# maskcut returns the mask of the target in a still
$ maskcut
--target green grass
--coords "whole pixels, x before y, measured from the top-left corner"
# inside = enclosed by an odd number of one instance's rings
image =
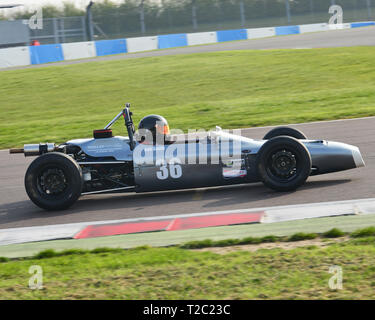
[[[132,102],[136,121],[150,113],[160,113],[169,120],[171,128],[188,129],[212,129],[216,124],[226,128],[233,128],[375,115],[375,80],[374,47],[344,48],[301,50],[238,51],[98,62],[61,66],[51,66],[43,68],[6,71],[0,72],[0,122],[0,148],[20,146],[24,143],[37,143],[44,141],[60,143],[72,138],[91,137],[93,129],[102,128],[128,101]],[[125,134],[122,122],[114,127],[115,134]]]
[[[341,237],[345,235],[346,235],[346,233],[337,228],[334,228],[328,231],[323,233],[322,236],[325,238],[336,238]]]
[[[367,228],[361,229],[356,231],[352,233],[351,232],[351,237],[356,238],[360,238],[364,237],[375,236],[375,227],[369,227]]]
[[[275,236],[273,235],[261,237],[247,237],[243,239],[229,239],[217,240],[215,241],[210,239],[190,241],[180,245],[181,248],[188,249],[195,249],[213,247],[223,247],[239,245],[256,244],[264,243],[285,242],[293,242],[307,240],[311,240],[315,239],[319,237],[326,238],[337,238],[342,237],[346,235],[346,233],[336,228],[334,228],[320,234],[318,233],[308,233],[298,232],[289,236]],[[371,227],[358,230],[352,233],[352,237],[355,238],[373,236],[375,236],[374,227]]]
[[[295,241],[310,240],[317,238],[317,234],[311,233],[306,233],[300,232],[291,236],[291,237],[287,240],[291,242]]]
[[[95,253],[81,250],[55,254],[50,253],[29,259],[13,260],[0,263],[0,299],[373,299],[375,283],[375,237],[361,238],[361,242],[355,239],[321,248],[314,246],[301,247],[290,250],[276,249],[262,249],[255,252],[236,251],[222,255],[211,252],[192,251],[179,248],[151,248],[145,247],[127,250],[113,249],[98,249]],[[28,288],[29,275],[28,271],[31,265],[40,265],[43,270],[43,290],[32,290]],[[328,269],[334,265],[343,267],[343,290],[334,291],[328,288],[328,281],[331,276]]]
[[[227,239],[214,241],[209,239],[197,241],[191,241],[183,244],[179,247],[186,249],[195,249],[213,247],[223,247],[241,245],[255,244],[286,241],[290,238],[286,237],[266,236],[264,237],[247,237],[243,239]],[[301,238],[295,241],[303,240]]]

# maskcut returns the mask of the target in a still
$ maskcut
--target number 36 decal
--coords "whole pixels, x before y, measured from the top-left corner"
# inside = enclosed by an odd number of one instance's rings
[[[175,160],[171,160],[169,164],[167,165],[163,163],[163,161],[158,162],[156,166],[160,166],[160,170],[156,173],[158,179],[161,180],[165,180],[169,178],[170,177],[174,179],[178,179],[181,178],[182,174],[182,168],[180,164],[179,165],[180,161],[179,159],[173,159]]]

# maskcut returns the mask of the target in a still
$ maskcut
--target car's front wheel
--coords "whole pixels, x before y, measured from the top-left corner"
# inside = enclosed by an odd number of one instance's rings
[[[30,199],[38,206],[47,210],[61,210],[66,209],[76,202],[81,194],[83,183],[81,167],[70,157],[61,153],[47,153],[35,159],[30,165],[25,176],[25,185],[26,191]]]
[[[281,136],[272,139],[266,142],[259,151],[257,157],[257,167],[259,178],[269,188],[279,191],[292,191],[303,185],[305,183],[311,172],[312,163],[310,154],[304,144],[294,138],[285,136]]]

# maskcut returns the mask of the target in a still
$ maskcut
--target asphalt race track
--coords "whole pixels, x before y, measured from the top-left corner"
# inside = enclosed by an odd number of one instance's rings
[[[67,65],[95,61],[103,61],[138,58],[163,56],[170,55],[200,53],[234,50],[253,50],[282,49],[300,49],[319,48],[340,47],[363,46],[375,46],[375,27],[363,27],[351,29],[326,31],[322,32],[281,36],[259,39],[217,43],[208,45],[185,47],[137,53],[115,55],[98,57],[81,60],[64,61],[40,65],[33,65],[25,67],[20,67],[1,69],[0,70],[22,69],[46,67],[60,65]]]
[[[256,184],[194,190],[165,192],[146,194],[132,194],[98,195],[84,196],[71,209],[61,212],[45,212],[34,205],[27,197],[23,184],[24,173],[33,158],[26,158],[22,155],[10,155],[7,150],[0,151],[0,228],[22,227],[66,223],[133,218],[228,210],[331,201],[371,198],[375,198],[375,117],[368,118],[294,125],[298,129],[303,130],[309,138],[324,139],[343,142],[359,146],[366,163],[366,167],[349,171],[310,178],[305,186],[293,193],[277,193],[266,188],[261,184]],[[243,129],[243,135],[254,138],[262,138],[271,128]],[[36,141],[26,141],[31,144]]]
[[[0,151],[0,228],[20,227],[89,221],[108,220],[214,211],[228,210],[331,201],[371,198],[375,198],[375,117],[362,119],[304,124],[294,126],[306,132],[307,137],[339,141],[359,146],[368,167],[349,171],[310,178],[306,185],[294,193],[279,193],[271,191],[260,184],[147,194],[127,194],[86,196],[81,198],[73,208],[63,212],[46,212],[33,205],[26,195],[23,184],[23,177],[28,165],[34,158],[25,158],[21,155],[9,155],[7,151]],[[262,49],[307,48],[358,46],[375,46],[375,27],[362,28],[322,32],[316,33],[275,37],[263,39],[240,41],[201,46],[188,47],[132,54],[100,57],[78,61],[67,61],[45,65],[36,65],[25,68],[30,68],[86,62],[169,55],[232,50]],[[270,128],[254,128],[243,130],[243,135],[261,139]],[[25,143],[34,143],[40,141],[25,141]]]

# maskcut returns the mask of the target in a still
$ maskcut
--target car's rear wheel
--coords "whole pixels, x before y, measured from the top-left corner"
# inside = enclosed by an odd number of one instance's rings
[[[47,210],[61,210],[66,209],[73,205],[80,196],[83,184],[82,173],[81,169],[77,163],[70,157],[61,153],[47,153],[35,159],[30,165],[25,176],[25,185],[26,191],[30,199],[38,206]]]
[[[303,185],[305,183],[311,172],[312,163],[310,154],[306,147],[301,142],[294,138],[285,136],[281,136],[272,139],[266,142],[259,151],[257,157],[257,169],[260,180],[269,188],[279,191],[292,191]]]
[[[292,137],[296,139],[306,140],[308,139],[306,135],[301,131],[293,128],[287,127],[276,127],[267,133],[263,139],[264,140],[269,140],[276,137],[281,136],[287,136]]]

